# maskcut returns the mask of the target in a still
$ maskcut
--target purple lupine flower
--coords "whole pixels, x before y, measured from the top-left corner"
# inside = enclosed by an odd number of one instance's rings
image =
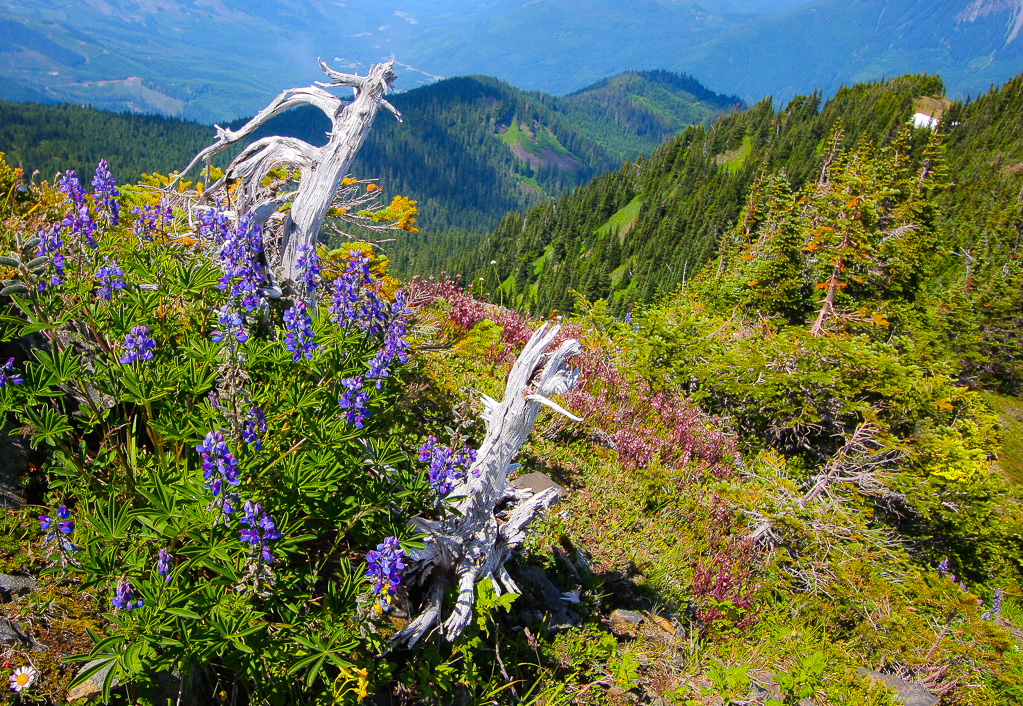
[[[298,257],[296,263],[301,273],[299,278],[306,286],[309,292],[315,291],[321,270],[320,259],[316,251],[316,243],[299,246],[298,251]]]
[[[7,360],[0,368],[0,388],[4,387],[9,383],[13,385],[21,385],[25,383],[20,374],[14,370],[14,357]]]
[[[378,614],[388,610],[393,598],[401,584],[405,567],[404,563],[405,553],[396,538],[392,536],[387,538],[374,549],[367,553],[366,560],[367,567],[365,576],[373,582],[373,593],[378,599],[373,611]]]
[[[983,614],[982,619],[987,620],[992,619],[1001,613],[1003,600],[1003,592],[1001,588],[996,588],[993,595],[991,609]]]
[[[451,448],[437,443],[436,437],[430,435],[425,443],[418,448],[419,453],[418,457],[421,462],[429,463],[428,480],[437,493],[439,497],[444,497],[459,483],[463,482],[467,477],[468,471],[476,459],[476,450],[466,446],[456,453]],[[480,472],[476,470],[474,474],[477,478]]]
[[[247,443],[252,443],[255,450],[260,450],[262,446],[262,439],[267,431],[267,425],[264,412],[257,406],[253,406],[248,413],[248,418],[242,431],[243,440]]]
[[[230,304],[224,304],[219,311],[218,318],[219,328],[214,330],[211,337],[213,342],[219,343],[228,338],[228,347],[233,349],[235,342],[242,343],[248,340],[248,334],[244,328],[244,322],[240,314],[234,311]]]
[[[220,290],[229,290],[230,295],[239,302],[246,312],[252,312],[258,305],[261,297],[260,288],[265,282],[263,267],[260,260],[263,249],[262,233],[252,214],[246,214],[240,220],[236,228],[229,232],[220,246],[219,256],[224,270],[219,286]]]
[[[158,575],[164,578],[165,584],[171,580],[170,572],[171,570],[170,565],[171,555],[167,548],[161,548],[158,554],[157,571]]]
[[[368,289],[364,293],[359,313],[360,323],[363,328],[372,334],[378,333],[382,330],[387,317],[387,305],[378,295],[375,291]]]
[[[224,211],[218,208],[197,209],[196,213],[199,223],[198,231],[201,239],[214,245],[219,249],[228,238],[232,229],[230,216]]]
[[[362,389],[363,380],[362,376],[340,380],[340,384],[346,389],[338,399],[340,408],[345,412],[346,421],[359,429],[364,429],[363,422],[369,415],[366,405],[369,396]]]
[[[624,322],[627,326],[632,324],[632,312],[627,312],[627,313],[624,318]]]
[[[389,365],[390,359],[385,350],[381,348],[369,362],[369,370],[366,374],[366,379],[376,379],[375,385],[378,390],[382,388],[383,379],[389,377]]]
[[[284,319],[286,331],[285,344],[287,350],[293,353],[293,360],[297,361],[303,356],[307,359],[312,359],[312,352],[317,346],[314,340],[314,335],[311,327],[312,321],[307,311],[306,303],[300,300],[284,313]]]
[[[126,335],[124,341],[125,355],[119,358],[120,363],[125,364],[129,364],[139,360],[144,361],[148,361],[153,359],[152,349],[155,348],[155,342],[150,336],[148,328],[143,325],[139,325],[132,328],[130,333]]]
[[[265,563],[269,564],[273,562],[274,557],[267,544],[280,538],[282,534],[276,529],[275,524],[259,503],[254,503],[247,501],[244,506],[244,515],[241,522],[249,527],[240,531],[240,540],[249,545],[251,553],[262,558]]]
[[[134,598],[131,586],[126,577],[122,576],[121,580],[115,592],[115,595],[111,602],[116,609],[128,612],[134,609],[142,607],[144,603],[143,599],[139,598],[136,602]]]
[[[132,228],[133,232],[140,242],[152,240],[154,233],[161,229],[166,229],[173,221],[173,209],[167,201],[166,197],[162,197],[160,203],[154,206],[147,203],[132,209],[131,213],[138,216]]]
[[[349,254],[349,262],[345,272],[335,282],[329,312],[339,326],[357,325],[366,329],[373,329],[375,320],[382,319],[383,305],[376,293],[364,288],[374,282],[369,267],[369,259],[353,249]],[[359,299],[364,299],[361,304]]]
[[[97,228],[85,197],[85,193],[77,175],[73,170],[69,170],[58,179],[58,188],[70,203],[71,207],[71,213],[67,214],[61,222],[62,226],[71,228],[71,233],[82,238],[89,248],[95,249],[98,245],[93,236]]]
[[[222,494],[225,484],[232,486],[239,486],[237,462],[230,451],[223,434],[218,431],[207,432],[203,442],[195,447],[202,457],[203,476],[214,498],[218,498],[221,503],[226,502],[229,509],[233,498],[227,497],[227,493]],[[222,506],[225,515],[230,513],[230,509],[225,510]]]
[[[55,224],[49,228],[38,233],[40,241],[35,251],[36,257],[49,256],[51,260],[49,267],[52,271],[48,282],[40,280],[37,289],[42,292],[47,285],[58,286],[63,283],[65,267],[65,261],[61,250],[63,242],[59,225]]]
[[[105,159],[101,159],[98,163],[92,183],[94,190],[94,197],[111,216],[111,225],[118,225],[120,208],[118,201],[119,195],[115,180],[109,169],[109,164]]]
[[[101,284],[98,294],[101,299],[110,300],[112,295],[113,290],[123,289],[125,285],[122,279],[124,273],[123,269],[119,267],[115,261],[111,264],[109,260],[105,259],[106,264],[97,270],[95,277]]]
[[[389,377],[389,366],[396,359],[403,363],[406,362],[406,354],[409,346],[406,338],[408,317],[404,302],[404,293],[399,290],[396,294],[396,301],[392,308],[392,320],[385,335],[384,345],[369,363],[370,369],[366,376],[367,379],[375,379],[377,389],[381,389],[383,378]]]
[[[73,170],[68,170],[58,178],[58,190],[69,200],[76,211],[86,204],[85,192],[81,184],[77,173]]]
[[[57,526],[53,528],[54,519],[47,515],[42,515],[38,516],[41,531],[49,531],[51,534],[58,531],[63,534],[68,536],[72,534],[74,530],[75,524],[74,520],[70,518],[70,513],[66,506],[61,505],[56,512]]]
[[[948,558],[944,558],[938,565],[936,568],[937,573],[944,578],[948,573],[949,569],[949,562]]]

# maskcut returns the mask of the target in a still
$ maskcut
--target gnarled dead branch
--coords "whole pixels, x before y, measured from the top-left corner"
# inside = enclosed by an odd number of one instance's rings
[[[409,553],[407,575],[420,584],[429,583],[419,616],[392,639],[392,643],[413,645],[441,622],[444,588],[452,582],[458,587],[455,607],[443,624],[443,632],[449,640],[458,636],[470,621],[476,583],[490,577],[495,591],[520,592],[504,567],[510,555],[525,539],[527,525],[558,500],[557,490],[549,488],[534,495],[529,491],[511,488],[507,480],[512,460],[526,440],[542,407],[546,406],[573,419],[579,420],[551,400],[550,396],[564,394],[576,385],[579,373],[567,367],[566,362],[581,351],[576,340],[567,340],[553,353],[544,352],[557,335],[559,327],[544,324],[529,340],[510,372],[504,397],[500,402],[483,395],[486,435],[465,481],[451,490],[451,496],[460,498],[448,520],[436,521],[419,518],[412,523],[427,534],[424,548]]]
[[[324,112],[332,123],[328,141],[323,147],[316,147],[298,139],[274,136],[255,141],[233,160],[221,180],[206,189],[206,194],[212,194],[225,184],[238,182],[233,206],[237,217],[253,212],[261,226],[282,204],[276,195],[265,193],[261,185],[272,169],[282,166],[300,169],[301,175],[298,191],[291,194],[291,209],[285,214],[279,261],[267,263],[273,269],[280,267],[283,281],[295,281],[298,247],[314,243],[328,210],[355,156],[367,137],[378,110],[382,107],[401,119],[400,114],[384,97],[394,82],[393,62],[373,65],[367,76],[338,73],[320,61],[320,68],[332,81],[283,91],[271,103],[237,131],[216,126],[217,140],[200,152],[167,188],[172,189],[178,180],[201,162],[208,164],[212,157],[252,134],[265,123],[290,108],[302,105],[312,105]],[[350,86],[356,95],[347,103],[324,89]]]

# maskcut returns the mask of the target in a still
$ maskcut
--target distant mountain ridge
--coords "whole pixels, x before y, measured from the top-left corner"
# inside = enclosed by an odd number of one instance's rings
[[[371,62],[395,59],[403,91],[448,75],[483,74],[495,76],[521,88],[565,95],[609,76],[639,67],[692,74],[717,91],[739,95],[750,103],[770,94],[780,101],[818,89],[831,96],[840,86],[907,72],[941,74],[953,98],[981,92],[1008,79],[1023,67],[1023,0],[813,0],[638,0],[625,7],[616,0],[402,0],[400,5],[302,0],[158,0],[0,0],[0,97],[86,104],[105,109],[156,112],[212,123],[254,113],[283,87],[305,85],[318,77],[314,61],[320,56],[341,69],[364,71]]]
[[[711,93],[692,78],[661,72],[633,72],[610,78],[569,98],[522,91],[494,78],[477,76],[448,79],[391,97],[406,119],[402,124],[381,113],[352,169],[355,175],[379,178],[389,193],[399,193],[419,201],[423,228],[492,228],[506,212],[541,201],[580,184],[638,154],[646,154],[691,123],[702,123],[741,104],[738,98]],[[7,152],[7,161],[50,179],[57,170],[72,168],[87,173],[101,157],[109,160],[119,180],[135,182],[142,172],[167,172],[184,167],[195,153],[215,138],[212,126],[154,116],[119,114],[80,107],[0,103],[0,151]],[[252,139],[271,134],[288,135],[321,145],[330,122],[316,109],[295,109],[266,124]],[[244,118],[229,125],[241,126]]]

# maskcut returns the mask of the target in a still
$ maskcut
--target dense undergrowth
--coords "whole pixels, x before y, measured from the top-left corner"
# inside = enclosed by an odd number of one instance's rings
[[[858,670],[902,677],[951,704],[1014,704],[1023,699],[1020,496],[994,462],[1000,446],[998,419],[978,393],[963,384],[954,307],[933,307],[924,266],[936,246],[934,197],[946,187],[939,139],[846,145],[835,132],[821,144],[831,156],[816,180],[798,190],[775,178],[757,179],[736,224],[723,239],[717,260],[672,296],[621,318],[579,294],[559,336],[581,340],[580,385],[560,401],[584,422],[544,415],[523,451],[519,473],[540,471],[568,489],[564,503],[546,518],[511,572],[531,590],[502,597],[481,583],[472,627],[451,644],[436,635],[415,650],[389,651],[386,638],[416,612],[420,589],[402,584],[402,554],[418,541],[407,519],[447,513],[442,490],[460,463],[435,464],[428,437],[457,451],[483,436],[473,394],[500,395],[509,366],[539,321],[469,296],[452,280],[394,282],[365,247],[304,253],[302,280],[287,298],[269,298],[260,231],[216,208],[184,213],[145,188],[116,188],[101,164],[89,194],[73,176],[25,192],[12,169],[0,174],[3,359],[0,410],[32,451],[24,485],[31,507],[3,516],[2,569],[38,575],[38,589],[0,605],[21,636],[2,648],[10,701],[62,702],[95,676],[102,699],[135,703],[359,703],[375,695],[398,703],[673,704],[898,704],[893,692]],[[1019,360],[997,352],[978,362],[973,380],[1012,378]]]

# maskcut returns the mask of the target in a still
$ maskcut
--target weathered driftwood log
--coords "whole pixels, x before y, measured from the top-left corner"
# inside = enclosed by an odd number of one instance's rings
[[[238,216],[253,212],[261,225],[280,205],[276,196],[262,194],[262,182],[272,168],[284,165],[301,170],[300,186],[285,217],[280,262],[267,263],[273,268],[280,265],[284,281],[295,281],[298,247],[314,242],[333,199],[355,156],[367,137],[378,110],[383,107],[401,120],[400,114],[384,97],[395,79],[392,62],[373,65],[366,77],[336,72],[320,61],[320,68],[332,81],[284,91],[238,131],[217,127],[217,141],[200,152],[180,174],[185,175],[200,162],[209,163],[210,158],[250,135],[269,120],[290,108],[302,105],[312,105],[324,112],[332,123],[328,141],[323,147],[316,147],[296,138],[268,137],[255,141],[233,160],[222,179],[208,188],[206,193],[213,193],[227,182],[239,181],[234,208]],[[324,88],[352,87],[355,94],[353,100],[346,103]]]
[[[413,645],[441,622],[443,591],[453,581],[458,587],[455,607],[443,625],[443,632],[449,640],[458,636],[471,619],[476,583],[490,577],[495,591],[520,592],[504,566],[512,551],[522,543],[528,523],[558,500],[557,491],[552,487],[534,495],[530,491],[511,488],[507,480],[512,460],[528,437],[542,406],[546,406],[577,421],[582,421],[549,399],[573,389],[578,380],[578,371],[570,370],[565,363],[581,351],[578,341],[568,339],[553,353],[544,352],[558,333],[559,327],[545,324],[531,337],[510,372],[503,401],[499,402],[483,395],[486,435],[465,482],[451,491],[452,497],[460,497],[449,520],[435,521],[419,518],[412,523],[428,535],[423,548],[409,554],[407,574],[420,584],[429,583],[419,616],[392,639],[392,643]]]

